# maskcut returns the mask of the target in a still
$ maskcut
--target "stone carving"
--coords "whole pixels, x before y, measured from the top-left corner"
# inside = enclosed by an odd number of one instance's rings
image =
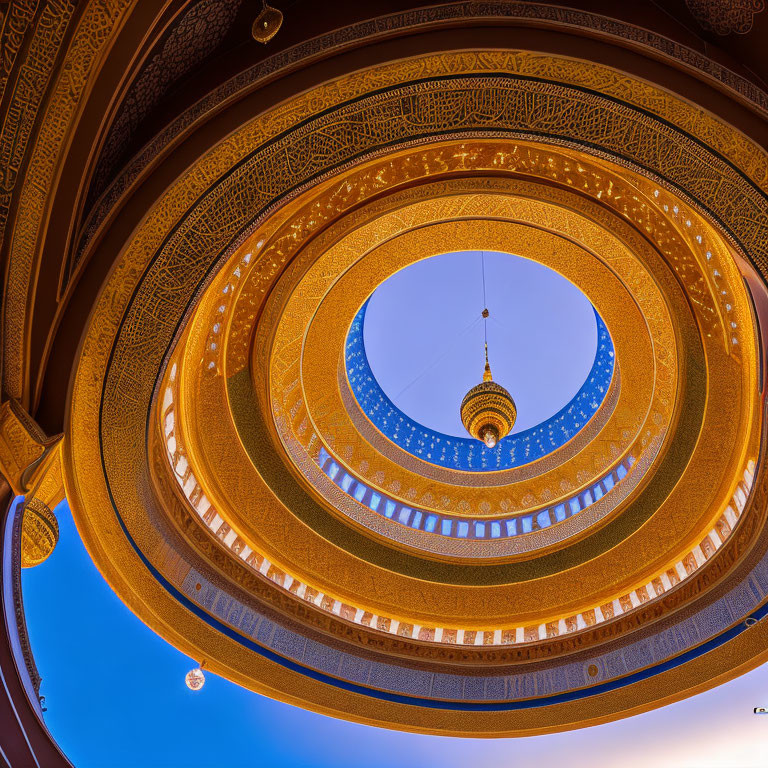
[[[104,188],[116,166],[123,161],[137,129],[142,122],[182,78],[215,51],[230,28],[242,0],[204,0],[193,4],[156,46],[157,50],[132,84],[119,109],[105,142],[87,199],[89,208]],[[77,264],[69,264],[69,275]]]
[[[10,400],[0,405],[0,469],[16,495],[25,494],[30,482],[30,473],[33,468],[57,440],[47,438],[39,427],[14,400]]]
[[[765,0],[685,0],[689,10],[704,28],[723,36],[731,34],[745,34],[750,32],[753,26],[754,16],[765,10]]]

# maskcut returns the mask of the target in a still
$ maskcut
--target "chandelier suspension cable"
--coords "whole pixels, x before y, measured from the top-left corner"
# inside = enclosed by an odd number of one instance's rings
[[[484,381],[492,380],[489,362],[488,353],[487,327],[488,323],[489,311],[487,307],[486,282],[485,272],[484,251],[481,251],[481,270],[482,278],[483,300],[483,309],[481,314],[483,319],[484,325],[485,362]]]
[[[481,251],[481,269],[482,277],[483,299],[483,303],[484,307],[487,307],[486,290],[485,270],[484,261],[484,251]]]
[[[484,339],[486,347],[486,354],[487,352],[487,320],[489,313],[487,308],[486,287],[484,256],[484,251],[481,251],[481,270],[482,278],[483,300],[483,310],[482,314],[484,321]]]
[[[456,337],[454,342],[448,345],[440,354],[433,358],[431,362],[416,376],[404,387],[395,395],[394,399],[397,400],[419,380],[431,370],[449,354],[454,352],[456,343],[475,327],[482,317],[475,317],[470,322]]]

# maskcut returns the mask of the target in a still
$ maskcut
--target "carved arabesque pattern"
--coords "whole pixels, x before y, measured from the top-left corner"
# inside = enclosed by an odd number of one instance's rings
[[[316,123],[299,126],[296,133],[266,147],[263,157],[243,163],[215,188],[193,215],[187,216],[168,241],[163,256],[152,269],[160,283],[153,289],[151,281],[145,281],[137,294],[137,301],[127,315],[122,339],[130,344],[116,348],[115,367],[107,383],[105,423],[116,421],[113,428],[103,431],[108,467],[116,459],[138,465],[141,456],[132,457],[118,425],[141,417],[143,397],[149,397],[159,340],[173,332],[164,319],[183,309],[190,293],[167,279],[174,263],[183,267],[183,280],[194,285],[204,276],[212,254],[220,252],[232,241],[251,216],[265,205],[267,199],[277,194],[281,180],[295,184],[321,164],[338,162],[344,151],[352,151],[389,138],[396,127],[407,131],[428,127],[429,119],[483,123],[553,125],[560,115],[571,134],[586,133],[595,139],[613,125],[609,116],[600,115],[600,101],[577,94],[572,102],[565,89],[521,83],[519,92],[510,81],[505,86],[496,78],[490,81],[458,82],[453,92],[448,80],[441,83],[435,93],[425,93],[425,86],[416,86],[407,99],[408,88],[376,96],[364,118],[360,102],[323,118],[327,131]],[[621,130],[603,135],[604,141],[649,154],[649,162],[661,151],[657,141],[642,141],[640,129],[654,130],[655,124],[639,120],[631,124],[633,141],[627,141],[627,126],[620,120]],[[693,156],[680,166],[689,169],[694,185],[704,183],[714,172],[711,161],[705,165]],[[227,145],[245,140],[251,148],[247,129],[221,148],[231,163],[233,147]],[[153,213],[143,231],[153,239],[153,219],[163,215],[162,206]],[[224,210],[231,216],[218,228],[210,226]],[[119,395],[126,386],[135,396],[143,390],[145,395],[127,400]],[[131,247],[149,253],[140,233]],[[124,485],[125,471],[116,472],[114,489]],[[581,126],[578,119],[582,109],[588,109],[588,125]],[[539,106],[531,94],[543,87],[543,104]],[[287,158],[290,177],[284,180],[279,170]],[[217,153],[207,156],[203,166],[213,167]],[[721,180],[719,188],[726,200],[729,184]],[[555,91],[563,101],[563,109],[554,108]],[[150,312],[140,306],[145,299],[154,309]],[[116,375],[123,359],[131,364]],[[350,133],[360,136],[360,143],[350,140]],[[184,194],[193,196],[193,186],[186,188]],[[322,131],[313,142],[311,131]],[[747,226],[754,228],[756,221],[753,217]],[[683,151],[680,143],[671,145]],[[340,141],[332,141],[335,132]]]
[[[142,122],[181,79],[215,51],[231,27],[242,0],[200,0],[191,6],[156,46],[157,50],[137,77],[121,104],[107,137],[89,191],[86,206],[90,207],[108,182],[118,163],[125,160],[133,138]],[[69,273],[76,267],[76,262],[69,265]]]
[[[91,478],[83,502],[84,537],[96,545],[107,536],[116,552],[109,566],[117,571],[124,553],[135,563],[113,516],[118,511],[135,542],[175,585],[188,571],[183,550],[170,551],[153,530],[152,516],[161,512],[148,495],[143,435],[157,377],[177,329],[197,290],[207,280],[219,257],[236,247],[257,212],[285,200],[296,188],[274,172],[281,167],[275,155],[303,161],[287,174],[296,185],[307,183],[344,164],[344,151],[330,141],[342,134],[330,129],[323,157],[305,154],[314,144],[300,135],[303,130],[324,130],[320,122],[299,127],[293,141],[261,147],[233,173],[223,177],[237,157],[244,158],[258,143],[249,143],[247,131],[234,136],[204,158],[196,169],[172,188],[139,229],[117,267],[95,311],[75,384],[72,449],[77,469]],[[567,117],[564,123],[533,120],[538,127],[553,129],[552,141],[565,141],[558,127],[584,142],[601,136],[598,124],[608,129],[601,137],[607,155],[622,155],[622,147],[629,147],[625,161],[646,159],[656,174],[666,171],[688,186],[699,207],[712,210],[734,226],[734,235],[757,244],[766,224],[748,180],[734,178],[733,169],[668,126],[661,128],[645,115],[631,124],[637,135],[611,132],[613,124],[603,111],[617,108],[583,93],[571,100],[568,90],[538,85],[522,101],[482,84],[463,83],[448,99],[442,94],[405,93],[385,94],[372,100],[366,119],[357,114],[349,124],[361,146],[346,146],[347,152],[376,146],[385,134],[381,125],[398,126],[408,136],[419,119],[421,131],[450,107],[447,117],[463,119],[466,129],[480,131],[497,116],[500,122],[511,122],[502,102],[511,100],[517,110],[527,102],[531,111],[540,94],[550,115]],[[174,631],[202,634],[208,647],[215,646],[211,630],[186,614]],[[733,536],[745,550],[757,528],[751,521]],[[734,211],[735,189],[748,196],[747,211]],[[429,711],[419,709],[417,727],[430,728]],[[341,110],[326,117],[344,125],[345,111]],[[286,689],[277,676],[269,682],[279,694]],[[389,99],[393,96],[408,107],[398,112]],[[493,113],[478,108],[477,99],[483,97]],[[461,102],[470,89],[472,94],[462,115]],[[146,571],[137,569],[129,578],[143,579]],[[162,595],[169,611],[176,611],[169,596]],[[158,624],[158,612],[146,619]],[[99,404],[103,404],[103,421],[99,421]],[[522,109],[521,121],[532,116]],[[591,124],[581,130],[580,118]],[[657,617],[663,605],[650,610]],[[102,475],[102,450],[107,476]],[[583,109],[573,103],[586,100]],[[107,489],[116,503],[112,508]],[[383,721],[387,706],[381,705]],[[195,212],[186,213],[194,202]]]
[[[12,171],[23,161],[27,163],[23,186],[19,193],[8,257],[8,273],[3,308],[3,391],[23,402],[29,382],[25,376],[26,331],[29,320],[28,306],[32,279],[39,256],[38,243],[56,171],[63,159],[62,150],[90,80],[96,72],[95,63],[119,26],[119,22],[130,6],[130,0],[94,0],[88,3],[79,19],[68,47],[64,64],[54,72],[54,67],[75,3],[53,0],[45,8],[31,42],[32,53],[28,53],[24,63],[27,72],[17,93],[18,103],[7,113],[14,117],[4,127],[0,142],[7,141],[9,150],[0,149],[0,158],[8,153],[16,156],[9,166]],[[39,119],[37,139],[32,146],[27,146],[32,123]],[[5,205],[0,202],[0,239],[5,225]],[[40,114],[42,99],[53,77],[44,112]]]
[[[686,0],[689,9],[694,16],[705,29],[713,31],[719,35],[738,34],[745,34],[751,31],[755,15],[765,11],[765,0]]]
[[[711,76],[760,104],[768,112],[768,96],[752,84],[697,52],[642,29],[600,16],[575,10],[531,3],[500,1],[483,3],[459,3],[397,14],[339,30],[277,54],[236,77],[199,101],[162,131],[136,155],[103,195],[90,215],[78,249],[82,251],[121,196],[164,149],[218,105],[235,95],[269,81],[280,71],[289,69],[298,62],[343,47],[360,37],[388,34],[394,28],[446,21],[456,18],[494,16],[541,19],[601,30],[609,35],[627,38],[642,46],[653,48],[705,71]],[[618,73],[584,62],[575,63],[566,59],[556,60],[527,52],[514,51],[500,56],[501,52],[494,52],[498,71],[516,72],[526,70],[540,77],[552,77],[563,83],[581,84],[637,105],[641,103],[656,114],[677,122],[682,118],[696,122],[682,126],[690,133],[707,136],[707,140],[737,163],[743,163],[749,153],[748,142],[737,139],[738,147],[732,144],[735,137],[731,134],[725,142],[719,122],[703,111],[685,115],[675,108],[676,98],[660,94],[652,101],[644,101],[637,82]],[[458,69],[472,69],[471,59],[483,53],[461,53],[415,59],[397,66],[406,69],[398,74],[406,79],[451,74]],[[336,83],[341,93],[348,87],[348,80],[343,78]],[[382,76],[379,72],[380,88],[393,82],[391,78]],[[767,178],[764,166],[757,178]],[[477,63],[477,70],[484,69],[481,58]]]

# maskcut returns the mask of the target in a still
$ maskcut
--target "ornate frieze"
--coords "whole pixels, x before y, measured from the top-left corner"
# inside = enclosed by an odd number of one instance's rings
[[[696,50],[649,30],[615,19],[577,9],[538,3],[509,0],[490,0],[486,2],[459,2],[391,14],[336,30],[280,52],[240,74],[200,100],[158,133],[130,162],[105,192],[92,213],[78,249],[78,258],[112,207],[160,153],[220,105],[237,94],[261,86],[298,65],[390,35],[394,32],[443,24],[451,25],[460,19],[466,24],[476,20],[496,19],[501,22],[565,25],[621,41],[680,63],[743,98],[764,114],[768,114],[768,97],[763,90],[750,81]]]
[[[130,4],[129,0],[97,0],[88,3],[77,19],[77,28],[71,32],[62,66],[55,68],[76,4],[67,0],[50,0],[45,4],[31,37],[29,50],[16,78],[11,105],[6,114],[0,137],[0,167],[7,168],[4,187],[0,192],[0,243],[8,253],[8,268],[4,293],[2,335],[3,353],[2,385],[4,393],[23,402],[28,395],[29,383],[24,361],[28,353],[26,335],[30,320],[28,311],[34,292],[32,285],[40,255],[38,238],[44,226],[44,219],[56,171],[64,156],[62,152],[89,82],[95,73],[95,63],[111,39]],[[12,232],[6,233],[7,218],[12,196],[16,206]],[[23,162],[26,166],[23,186],[17,190],[17,173]],[[35,143],[28,142],[34,126],[36,131]]]

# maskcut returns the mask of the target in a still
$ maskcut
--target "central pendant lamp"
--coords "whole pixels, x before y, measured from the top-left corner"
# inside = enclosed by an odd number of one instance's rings
[[[487,330],[487,321],[490,311],[485,307],[482,313],[485,326],[485,366],[482,382],[470,389],[464,397],[460,407],[460,414],[463,425],[469,434],[490,449],[510,433],[516,421],[517,411],[514,399],[504,387],[493,381],[488,355]],[[485,301],[485,275],[483,254],[482,268],[483,282],[483,296]]]

